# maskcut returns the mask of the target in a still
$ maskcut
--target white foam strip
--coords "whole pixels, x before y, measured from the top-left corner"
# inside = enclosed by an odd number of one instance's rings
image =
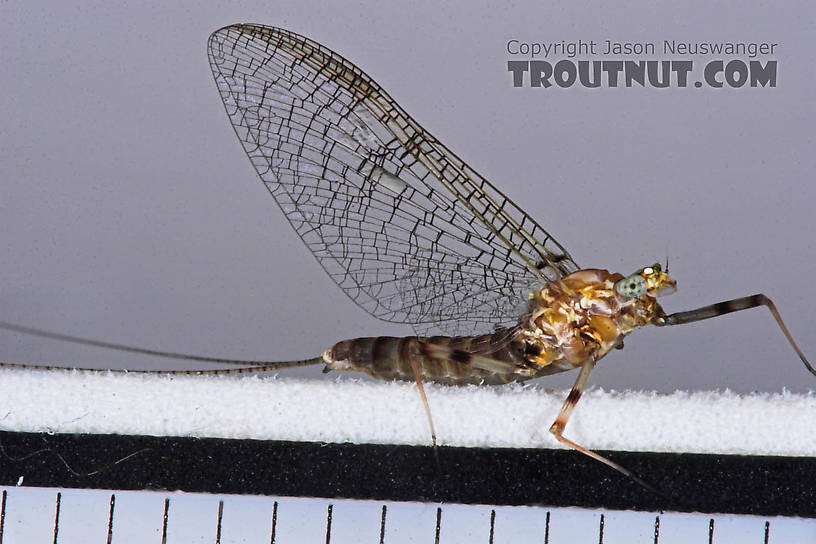
[[[0,369],[0,429],[25,432],[102,433],[311,441],[429,445],[430,439],[423,408],[415,385],[402,383],[374,383],[349,380],[322,382],[255,376],[179,376]],[[583,395],[564,435],[589,448],[613,450],[807,456],[816,456],[816,394],[761,394],[739,395],[728,392],[678,392],[668,396],[644,392],[617,393],[594,390]],[[425,384],[441,445],[482,447],[561,448],[547,431],[567,393],[550,391],[533,386],[471,387],[447,387]]]

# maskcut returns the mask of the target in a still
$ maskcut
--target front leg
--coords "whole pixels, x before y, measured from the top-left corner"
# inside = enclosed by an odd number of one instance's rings
[[[758,294],[734,299],[698,308],[693,310],[666,315],[658,316],[653,323],[658,326],[676,325],[694,322],[712,318],[734,312],[761,306],[765,306],[769,309],[783,333],[805,366],[812,374],[816,375],[816,370],[809,362],[794,340],[772,300],[763,294]]]

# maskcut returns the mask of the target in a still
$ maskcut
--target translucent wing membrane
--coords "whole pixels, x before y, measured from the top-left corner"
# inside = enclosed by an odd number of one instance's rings
[[[218,89],[237,135],[259,175],[293,227],[334,281],[361,307],[381,320],[414,324],[417,333],[472,334],[516,323],[530,287],[567,275],[578,268],[564,248],[510,200],[422,128],[366,74],[339,55],[306,38],[281,29],[247,24],[224,27],[209,38],[209,59]]]

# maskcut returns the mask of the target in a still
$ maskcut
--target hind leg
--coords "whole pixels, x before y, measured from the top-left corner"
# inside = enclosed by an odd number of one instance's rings
[[[433,448],[437,466],[439,466],[439,462],[436,435],[429,404],[424,388],[418,366],[416,360],[412,357],[410,360],[411,367],[414,375],[426,414],[431,434]]]

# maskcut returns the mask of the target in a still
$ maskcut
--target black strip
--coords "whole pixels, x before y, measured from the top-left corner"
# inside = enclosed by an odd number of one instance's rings
[[[709,537],[708,544],[713,544],[714,528],[714,520],[712,517],[709,521]]]
[[[462,364],[469,364],[472,359],[472,354],[466,351],[462,350],[455,349],[450,352],[449,355],[450,360]]]
[[[103,435],[58,435],[0,432],[0,485],[14,486],[22,473],[27,486],[68,488],[177,490],[214,493],[351,498],[390,501],[453,502],[470,504],[571,506],[655,511],[666,510],[816,517],[816,458],[601,452],[645,479],[666,496],[657,496],[604,465],[570,450],[439,448],[440,472],[431,447],[337,444]]]
[[[495,514],[496,516],[495,510],[491,510],[490,522],[489,533],[489,544],[493,544],[494,542]]]

